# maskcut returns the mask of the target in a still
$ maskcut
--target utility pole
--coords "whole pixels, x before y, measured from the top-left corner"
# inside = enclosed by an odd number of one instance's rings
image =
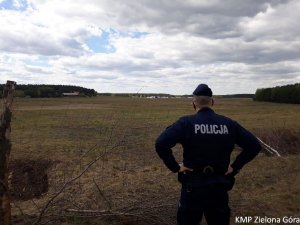
[[[0,117],[0,224],[5,225],[11,225],[11,208],[10,203],[8,182],[9,168],[8,170],[9,164],[9,160],[11,148],[11,143],[10,138],[11,128],[10,124],[11,122],[12,112],[13,94],[16,86],[16,82],[12,81],[7,81],[3,91],[2,100],[2,113]]]

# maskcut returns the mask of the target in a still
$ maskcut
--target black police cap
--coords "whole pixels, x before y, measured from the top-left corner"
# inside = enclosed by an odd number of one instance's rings
[[[199,84],[197,88],[194,90],[193,95],[200,96],[207,96],[212,97],[212,92],[210,88],[209,89],[208,85],[204,84]]]

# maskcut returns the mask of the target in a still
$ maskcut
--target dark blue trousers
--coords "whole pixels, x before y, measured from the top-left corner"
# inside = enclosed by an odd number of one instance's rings
[[[227,188],[223,187],[206,186],[202,187],[194,187],[187,185],[183,185],[182,187],[180,200],[177,215],[177,225],[199,225],[204,215],[208,225],[229,225],[230,221],[230,209],[228,205],[228,195]]]

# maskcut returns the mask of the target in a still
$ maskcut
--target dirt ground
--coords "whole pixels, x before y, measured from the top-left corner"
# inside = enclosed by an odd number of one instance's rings
[[[47,193],[49,187],[48,180],[47,169],[51,166],[51,162],[46,160],[41,160],[37,161],[25,159],[21,160],[15,160],[10,163],[10,177],[9,175],[10,193],[12,200],[27,200],[40,197],[43,194]]]

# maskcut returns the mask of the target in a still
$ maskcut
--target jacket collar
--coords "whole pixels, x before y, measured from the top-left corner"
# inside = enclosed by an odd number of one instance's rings
[[[205,107],[201,109],[196,113],[204,112],[208,112],[213,113],[215,112],[209,107]]]

